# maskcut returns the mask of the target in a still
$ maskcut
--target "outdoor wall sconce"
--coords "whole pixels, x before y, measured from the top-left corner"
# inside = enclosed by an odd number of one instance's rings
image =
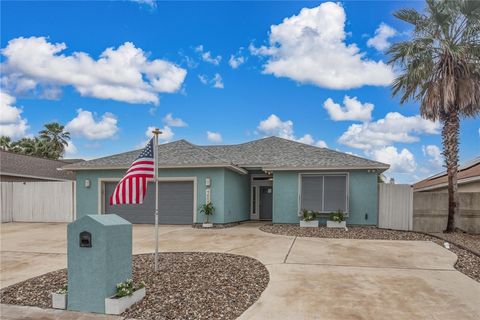
[[[206,178],[205,183],[206,187],[211,187],[211,178]]]
[[[91,184],[91,183],[90,179],[86,179],[85,182],[85,186],[86,188],[90,188]]]

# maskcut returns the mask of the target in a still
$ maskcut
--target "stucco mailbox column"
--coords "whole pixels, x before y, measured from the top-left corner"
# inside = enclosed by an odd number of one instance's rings
[[[115,214],[107,215],[86,215],[68,225],[68,290],[67,309],[71,310],[101,313],[105,313],[105,299],[115,294],[116,284],[132,277],[132,224]]]

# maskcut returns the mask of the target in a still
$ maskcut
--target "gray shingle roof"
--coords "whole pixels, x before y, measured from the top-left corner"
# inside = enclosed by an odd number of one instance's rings
[[[171,167],[188,166],[216,165],[221,166],[227,166],[231,164],[228,161],[221,159],[198,146],[192,144],[185,140],[179,140],[177,141],[158,145],[158,162],[159,166]],[[133,161],[137,158],[141,151],[141,149],[137,150],[96,159],[65,166],[64,169],[69,170],[67,169],[108,168],[128,168]]]
[[[276,137],[269,137],[250,142],[234,145],[197,146],[183,140],[159,145],[159,167],[219,166],[256,167],[268,169],[345,169],[349,168],[374,169],[387,169],[389,165],[325,148],[320,148]],[[113,168],[126,168],[133,162],[140,152],[139,150],[129,152],[65,166],[65,170]]]
[[[58,169],[72,162],[60,160],[55,160],[25,155],[17,154],[10,152],[0,150],[0,174],[5,175],[9,175],[25,177],[35,177],[53,180],[75,180],[75,175],[71,172],[59,170]]]

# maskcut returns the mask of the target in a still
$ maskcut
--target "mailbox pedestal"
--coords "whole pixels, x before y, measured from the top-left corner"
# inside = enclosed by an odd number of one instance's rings
[[[115,214],[106,215],[86,215],[68,225],[68,290],[67,309],[70,310],[101,313],[105,313],[105,298],[115,295],[116,289],[116,284],[132,277],[132,224]]]

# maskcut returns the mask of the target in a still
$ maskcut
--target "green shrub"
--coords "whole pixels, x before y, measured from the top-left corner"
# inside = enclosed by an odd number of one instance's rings
[[[215,208],[211,202],[210,203],[201,205],[200,208],[200,213],[202,213],[205,215],[206,219],[206,223],[209,223],[209,216],[214,214]]]
[[[310,210],[302,209],[300,213],[299,211],[299,215],[298,213],[300,219],[304,221],[313,221],[317,219],[318,213],[314,211]]]
[[[343,210],[339,210],[335,212],[331,212],[329,218],[330,221],[340,222],[345,221],[345,217],[343,212],[341,211]]]
[[[66,284],[64,284],[61,289],[57,290],[56,293],[59,294],[67,294],[68,290],[68,285]]]
[[[136,286],[134,284],[132,279],[128,279],[125,281],[117,284],[116,287],[116,297],[120,297],[119,298],[133,295],[134,292],[140,289],[145,287],[145,283],[143,281],[141,282]]]

